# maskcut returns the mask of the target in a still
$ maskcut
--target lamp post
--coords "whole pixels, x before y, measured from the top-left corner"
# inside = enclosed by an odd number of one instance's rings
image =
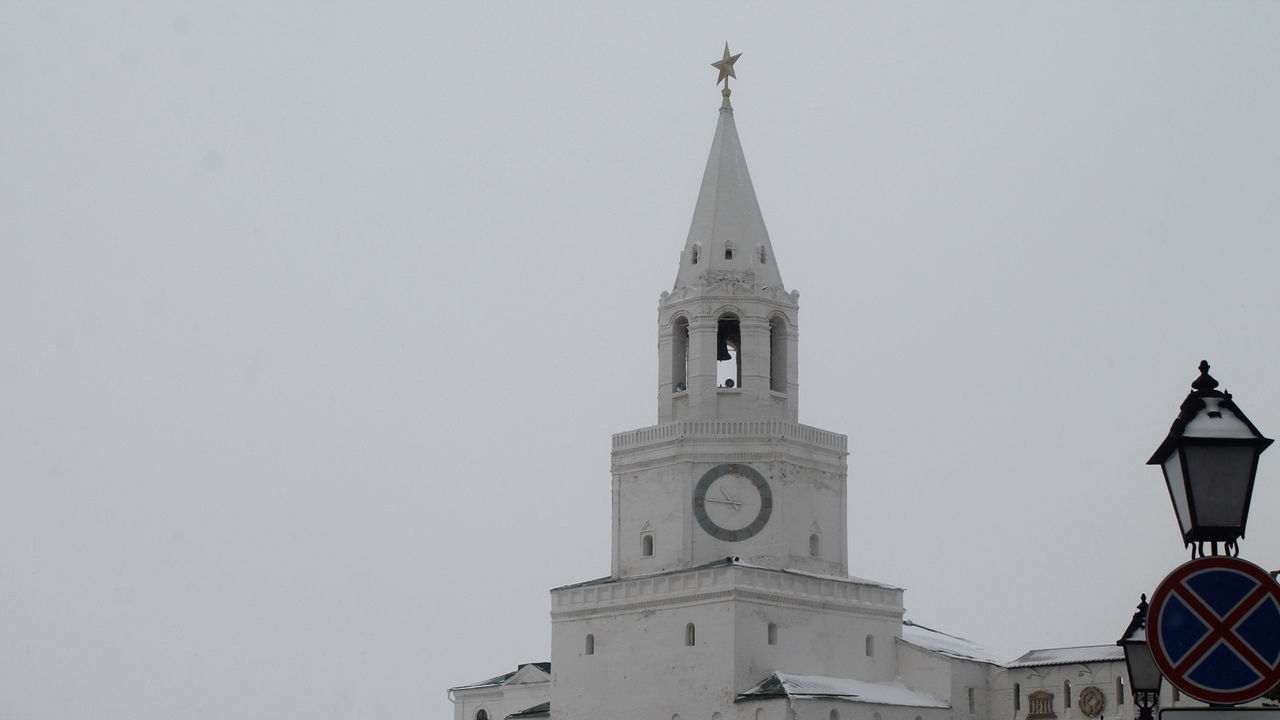
[[[1163,677],[1156,664],[1147,641],[1146,626],[1148,607],[1146,595],[1142,594],[1141,600],[1131,621],[1123,636],[1117,643],[1123,649],[1133,700],[1138,711],[1137,720],[1153,720],[1153,709],[1157,703]]]
[[[1226,555],[1238,555],[1237,541],[1244,535],[1259,455],[1274,441],[1263,436],[1236,405],[1230,393],[1217,390],[1218,382],[1208,374],[1209,364],[1203,360],[1199,365],[1200,375],[1192,384],[1192,390],[1184,401],[1168,435],[1147,463],[1162,467],[1185,545],[1192,547],[1193,556],[1205,557],[1204,544],[1209,542],[1212,555],[1218,555],[1218,544],[1222,543]]]

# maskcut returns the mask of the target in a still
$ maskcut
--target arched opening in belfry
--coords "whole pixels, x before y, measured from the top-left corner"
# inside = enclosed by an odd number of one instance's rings
[[[717,326],[717,386],[730,388],[741,386],[741,334],[739,317],[732,313],[726,313],[719,318]]]
[[[683,316],[674,320],[672,339],[672,390],[676,393],[686,391],[687,385],[689,334],[689,326],[688,319]]]
[[[787,392],[787,341],[786,324],[782,317],[776,316],[771,319],[769,324],[770,334],[770,390],[777,392]]]

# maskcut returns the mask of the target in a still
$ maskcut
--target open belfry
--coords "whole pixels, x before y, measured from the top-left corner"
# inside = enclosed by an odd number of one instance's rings
[[[849,576],[847,549],[847,437],[799,423],[799,292],[787,288],[750,178],[729,95],[737,59],[727,47],[717,63],[722,100],[709,156],[672,289],[660,294],[658,320],[657,423],[612,437],[612,544],[610,575],[551,590],[551,663],[528,663],[502,675],[450,690],[457,720],[547,717],[562,719],[743,720],[942,720],[952,718],[1119,718],[1126,709],[1120,648],[1110,645],[1035,651],[1007,665],[968,641],[904,621],[903,589]],[[1089,689],[1087,708],[1078,699]]]

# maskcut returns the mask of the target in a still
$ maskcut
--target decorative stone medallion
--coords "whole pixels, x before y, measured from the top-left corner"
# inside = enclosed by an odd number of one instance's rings
[[[1078,705],[1081,711],[1088,717],[1096,717],[1100,715],[1104,709],[1105,705],[1105,697],[1103,692],[1098,688],[1094,686],[1089,686],[1082,690],[1079,696]]]

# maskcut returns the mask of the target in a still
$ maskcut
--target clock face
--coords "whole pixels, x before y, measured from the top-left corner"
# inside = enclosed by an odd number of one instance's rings
[[[758,533],[767,523],[772,511],[773,503],[771,488],[760,473],[747,464],[722,464],[709,469],[695,486],[693,494],[693,509],[695,519],[706,532],[719,539],[732,542],[748,539]]]

